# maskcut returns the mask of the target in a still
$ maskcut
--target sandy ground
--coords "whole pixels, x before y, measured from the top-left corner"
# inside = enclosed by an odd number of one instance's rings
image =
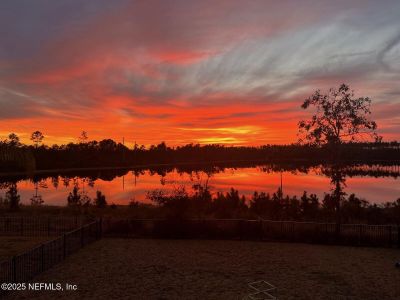
[[[20,292],[11,296],[7,299],[251,299],[247,296],[254,292],[247,284],[261,279],[277,287],[269,293],[279,299],[400,299],[400,270],[394,267],[394,262],[400,258],[400,249],[365,248],[243,241],[158,240],[112,239],[103,239],[74,254],[62,263],[36,278],[35,282],[69,283],[78,285],[78,291],[46,292]]]
[[[33,237],[21,237],[0,237],[0,261],[10,258],[14,255],[22,253],[34,247],[44,241],[48,240],[48,238]]]

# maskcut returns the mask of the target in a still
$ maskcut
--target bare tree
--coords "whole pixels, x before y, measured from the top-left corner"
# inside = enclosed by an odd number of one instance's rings
[[[79,137],[78,138],[79,142],[84,143],[88,140],[88,135],[86,131],[82,131]]]

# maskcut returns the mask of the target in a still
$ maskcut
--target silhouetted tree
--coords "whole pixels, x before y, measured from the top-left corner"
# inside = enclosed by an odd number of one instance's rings
[[[283,193],[281,189],[279,187],[277,192],[272,194],[271,201],[272,199],[271,212],[274,220],[275,219],[282,219],[283,217],[283,212],[284,208],[283,201]]]
[[[339,144],[345,141],[353,141],[362,135],[368,135],[375,138],[376,140],[380,140],[376,132],[377,125],[376,122],[369,119],[371,99],[367,97],[354,98],[354,93],[347,84],[342,84],[339,89],[331,88],[327,94],[321,94],[319,89],[311,96],[305,100],[301,107],[306,109],[312,106],[316,109],[316,113],[307,121],[303,120],[299,122],[299,133],[304,136],[300,140],[300,142],[307,142],[319,145],[324,144]]]
[[[39,131],[34,131],[36,132],[33,132],[30,139],[32,140],[35,145],[36,148],[41,144],[44,138],[44,137],[43,133]]]
[[[354,98],[354,93],[347,84],[343,84],[337,89],[332,87],[327,94],[323,94],[318,90],[311,96],[304,101],[301,107],[306,110],[311,106],[315,108],[316,112],[307,122],[303,120],[299,122],[299,134],[303,136],[298,140],[301,142],[306,142],[317,145],[328,145],[333,156],[335,164],[339,164],[341,157],[340,145],[344,142],[354,141],[365,135],[375,138],[376,142],[382,140],[376,133],[377,123],[369,118],[370,112],[371,99],[367,97]],[[333,187],[331,200],[335,200],[335,211],[337,218],[337,222],[340,222],[341,216],[340,207],[345,195],[343,191],[344,177],[340,172],[339,166],[333,165],[331,180]]]
[[[342,214],[341,213],[341,206],[343,201],[344,201],[346,194],[344,190],[345,184],[345,177],[342,172],[340,168],[336,166],[332,166],[331,168],[332,170],[331,174],[332,196],[333,201],[334,199],[335,205],[336,221],[337,223],[341,223]]]
[[[203,183],[199,177],[198,180],[195,184],[192,185],[192,189],[194,190],[194,194],[192,197],[192,208],[194,212],[199,218],[205,216],[210,211],[212,203],[212,195],[211,195],[208,183],[210,178],[211,174],[207,173],[207,177],[205,181]]]
[[[43,204],[44,202],[41,195],[39,193],[39,187],[43,188],[47,188],[48,187],[46,183],[46,181],[40,181],[34,180],[34,185],[35,193],[31,198],[31,205],[34,206],[39,206]]]
[[[3,209],[4,209],[8,207],[8,205],[3,197],[0,196],[0,210]]]
[[[182,185],[172,191],[169,195],[165,191],[159,190],[155,190],[147,192],[146,198],[154,202],[159,206],[163,208],[165,212],[167,218],[172,219],[183,219],[187,217],[189,212],[190,204],[190,198],[186,190]]]
[[[291,197],[287,196],[285,199],[285,215],[284,219],[289,220],[298,220],[302,217],[301,212],[300,206],[300,202],[296,196]]]
[[[246,212],[248,208],[246,204],[245,196],[240,197],[238,190],[231,188],[231,190],[225,194],[217,192],[217,195],[212,204],[213,210],[215,214],[218,218],[230,218],[239,217],[243,216]]]
[[[97,191],[96,194],[96,198],[94,200],[95,205],[99,208],[103,208],[107,206],[107,203],[105,195],[104,194],[103,195],[101,191]]]
[[[263,193],[265,192],[257,193],[259,192],[254,192],[249,204],[250,204],[250,211],[258,217],[271,219],[272,217],[272,202],[269,194]]]
[[[20,202],[20,196],[18,193],[17,186],[15,183],[11,183],[13,184],[10,184],[9,188],[5,195],[5,204],[8,205],[10,210],[16,210],[19,208]]]
[[[140,206],[140,202],[138,201],[133,197],[129,202],[129,207],[132,208],[136,208]]]
[[[36,195],[32,196],[30,200],[31,200],[31,205],[34,206],[39,206],[43,204],[44,202],[44,200],[43,200],[41,195]]]
[[[300,204],[301,212],[304,219],[309,220],[314,220],[317,218],[319,207],[319,202],[318,198],[315,194],[311,194],[309,197],[306,191],[305,190],[302,196],[301,195]]]
[[[13,147],[19,147],[21,146],[20,139],[15,133],[10,133],[8,137],[8,145],[12,146]]]
[[[81,143],[85,143],[88,139],[88,135],[86,131],[82,131],[79,137],[78,138],[79,142]]]
[[[85,194],[81,194],[81,201],[80,201],[82,206],[86,207],[90,206],[92,201],[90,197],[87,194],[83,193]]]
[[[68,207],[69,206],[79,206],[82,204],[81,195],[79,192],[79,190],[78,186],[74,186],[73,190],[69,194],[67,198]]]
[[[388,219],[393,223],[400,225],[400,198],[397,199],[397,200],[393,202],[385,203],[384,207],[384,211],[386,211],[388,216]],[[370,210],[369,215],[379,220],[379,213],[382,213],[382,208],[381,210],[377,209],[374,210],[376,211],[371,212],[371,208],[369,205],[368,208]]]
[[[51,179],[52,184],[55,189],[57,189],[59,185],[59,177],[57,176],[52,176]]]
[[[368,202],[366,200],[356,197],[355,194],[352,194],[343,202],[342,207],[342,214],[345,219],[346,224],[347,223],[357,223],[363,220],[365,215],[365,212],[368,206]]]

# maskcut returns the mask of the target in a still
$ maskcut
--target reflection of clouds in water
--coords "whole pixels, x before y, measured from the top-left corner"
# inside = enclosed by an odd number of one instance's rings
[[[347,186],[346,190],[347,194],[353,193],[371,202],[382,203],[388,201],[394,201],[400,197],[400,181],[398,177],[397,179],[391,178],[349,178],[346,180]]]
[[[171,190],[184,184],[188,192],[195,183],[204,184],[209,176],[204,172],[192,173],[179,173],[175,171],[168,172],[164,177],[146,170],[141,176],[135,178],[131,171],[124,176],[116,177],[110,181],[99,179],[95,180],[93,186],[89,185],[86,179],[85,184],[85,190],[90,198],[94,198],[97,190],[103,191],[109,203],[126,204],[133,198],[137,201],[146,202],[146,191],[157,189]],[[228,191],[232,187],[238,190],[240,194],[250,197],[254,191],[272,193],[276,192],[280,184],[280,172],[261,172],[259,168],[228,168],[223,172],[212,174],[207,181],[212,193]],[[400,197],[400,189],[399,178],[395,179],[390,177],[365,177],[356,176],[345,180],[347,185],[345,192],[349,194],[354,193],[358,196],[372,202],[382,203],[395,200]],[[331,189],[330,179],[322,174],[318,168],[307,173],[286,171],[282,173],[284,194],[300,196],[304,191],[317,194],[320,198]],[[60,205],[66,205],[67,197],[73,186],[72,179],[68,187],[63,186],[61,176],[56,190],[50,177],[38,186],[38,192],[43,198],[45,204]],[[18,183],[18,190],[21,196],[22,203],[29,204],[32,196],[35,192],[35,187],[33,182],[26,180]],[[0,195],[4,197],[6,190],[1,188]],[[163,186],[160,181],[162,177],[166,181]],[[78,180],[80,188],[82,188],[82,182]]]

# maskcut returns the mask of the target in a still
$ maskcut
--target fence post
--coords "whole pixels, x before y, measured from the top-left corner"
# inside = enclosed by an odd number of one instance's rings
[[[335,233],[336,235],[336,242],[339,243],[341,242],[341,225],[340,223],[336,223]]]
[[[244,220],[240,219],[239,222],[239,235],[241,241],[243,238],[244,224]]]
[[[63,259],[67,258],[66,257],[66,235],[64,232],[63,237]]]
[[[47,222],[47,228],[48,236],[50,236],[50,217],[48,217]]]
[[[98,239],[101,239],[102,237],[102,217],[101,217],[98,222],[98,234],[99,232],[98,236]]]
[[[398,225],[397,228],[397,244],[399,248],[400,246],[400,225]]]
[[[24,223],[23,219],[24,220],[22,216],[20,219],[20,233],[22,237],[23,235],[24,230],[23,229]]]
[[[45,269],[45,261],[44,248],[44,244],[42,244],[41,247],[41,271],[43,272]]]
[[[80,230],[80,235],[81,245],[81,249],[84,245],[84,227],[81,227]]]
[[[389,245],[392,246],[392,227],[393,226],[389,225]]]
[[[263,226],[264,238],[268,240],[272,239],[271,238],[271,227],[269,221],[265,221],[265,219],[263,222]]]
[[[325,234],[324,235],[325,241],[323,242],[328,243],[329,240],[328,235],[328,223],[325,223]]]
[[[297,233],[298,223],[294,221],[293,224],[293,228],[292,226],[293,231],[293,235],[292,237],[294,242],[298,241],[297,240]]]
[[[13,283],[17,283],[17,275],[16,260],[16,256],[13,256],[12,259],[12,277]]]

